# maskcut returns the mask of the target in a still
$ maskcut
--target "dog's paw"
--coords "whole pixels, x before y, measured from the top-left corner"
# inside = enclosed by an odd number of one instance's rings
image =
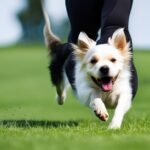
[[[107,121],[109,116],[105,106],[101,99],[99,98],[94,99],[90,104],[91,109],[92,108],[95,113],[97,117],[103,121]]]
[[[66,97],[66,92],[64,92],[60,95],[57,95],[57,98],[56,98],[59,105],[63,105],[65,101]]]
[[[108,129],[114,129],[115,130],[120,129],[121,125],[116,123],[111,122],[108,127]]]
[[[99,112],[95,111],[96,116],[101,120],[103,121],[107,121],[109,117],[108,113],[106,112],[108,111],[101,111]]]
[[[62,96],[57,96],[57,101],[59,105],[63,105],[64,103],[65,98]]]

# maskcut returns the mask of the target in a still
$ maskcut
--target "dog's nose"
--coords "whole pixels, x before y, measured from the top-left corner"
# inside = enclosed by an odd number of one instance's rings
[[[107,75],[109,71],[109,67],[105,65],[100,68],[100,72],[104,75]]]

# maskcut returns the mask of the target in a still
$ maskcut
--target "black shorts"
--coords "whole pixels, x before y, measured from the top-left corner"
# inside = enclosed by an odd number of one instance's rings
[[[127,40],[131,42],[131,38],[129,33],[128,31],[128,27],[129,17],[132,5],[133,0],[66,0],[66,5],[69,18],[71,27],[71,31],[69,37],[69,42],[77,43],[77,38],[80,32],[83,31],[87,33],[89,37],[95,40],[97,39],[98,35],[98,30],[101,29],[101,33],[99,42],[97,43],[103,43],[107,42],[108,38],[112,35],[115,30],[121,27],[125,28],[125,29]]]

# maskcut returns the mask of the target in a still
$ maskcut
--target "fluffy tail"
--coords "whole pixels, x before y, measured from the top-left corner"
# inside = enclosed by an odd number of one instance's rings
[[[50,60],[51,60],[49,67],[52,82],[57,88],[58,86],[58,85],[62,84],[63,80],[63,72],[64,64],[70,54],[71,52],[72,54],[72,45],[70,43],[66,43],[62,44],[60,39],[52,32],[49,18],[48,14],[44,5],[44,0],[41,0],[41,2],[43,13],[45,20],[44,33],[45,43],[49,50],[50,56],[51,56]]]
[[[51,27],[51,26],[48,13],[45,7],[44,2],[45,1],[41,0],[41,4],[44,17],[45,21],[45,25],[43,31],[44,36],[45,40],[45,44],[49,49],[53,50],[53,47],[56,47],[54,46],[61,43],[61,40],[58,38],[60,37],[58,37],[52,32]]]

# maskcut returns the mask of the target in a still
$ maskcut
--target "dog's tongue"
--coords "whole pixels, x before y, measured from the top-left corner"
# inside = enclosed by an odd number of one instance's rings
[[[108,82],[110,83],[102,83],[102,86],[101,84],[103,91],[105,91],[106,92],[112,90],[112,82]]]

